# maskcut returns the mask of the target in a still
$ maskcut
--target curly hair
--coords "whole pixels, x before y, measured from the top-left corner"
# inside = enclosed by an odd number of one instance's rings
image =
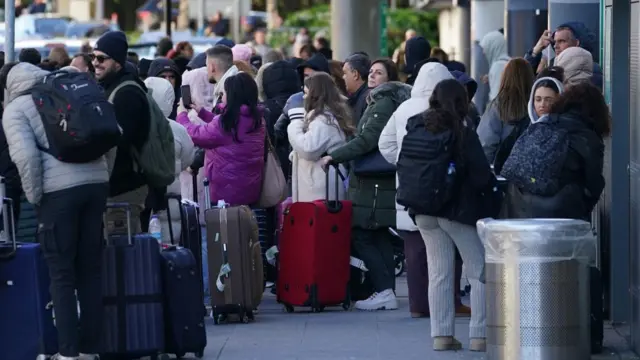
[[[552,113],[560,114],[570,112],[575,112],[579,114],[582,120],[591,124],[595,132],[601,137],[610,135],[611,129],[611,117],[610,112],[603,95],[597,87],[588,82],[582,82],[566,88],[550,109]]]

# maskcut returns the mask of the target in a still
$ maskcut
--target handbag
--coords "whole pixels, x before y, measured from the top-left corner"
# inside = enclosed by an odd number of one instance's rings
[[[396,172],[396,167],[385,159],[377,148],[375,150],[361,157],[354,162],[354,174],[357,176],[364,176],[377,177],[389,175],[394,175]]]
[[[282,202],[287,198],[288,192],[288,185],[275,151],[269,139],[268,134],[265,135],[265,160],[260,197],[255,206],[259,208],[269,208],[274,207]]]

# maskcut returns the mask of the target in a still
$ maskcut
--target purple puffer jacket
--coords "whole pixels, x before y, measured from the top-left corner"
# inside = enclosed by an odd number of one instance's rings
[[[207,125],[199,125],[191,123],[186,112],[181,112],[175,120],[186,128],[195,145],[206,150],[205,157],[205,173],[210,183],[210,191],[211,201],[215,205],[219,199],[231,205],[250,205],[258,201],[261,191],[264,162],[264,151],[265,133],[264,125],[256,131],[252,131],[253,120],[248,107],[242,105],[238,129],[238,135],[239,143],[234,141],[231,134],[224,131],[220,123],[220,115],[214,115],[206,109],[201,109],[198,115]]]

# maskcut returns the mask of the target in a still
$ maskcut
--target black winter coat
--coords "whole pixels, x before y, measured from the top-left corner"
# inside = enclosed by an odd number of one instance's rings
[[[603,175],[604,157],[604,140],[594,131],[593,119],[584,118],[577,112],[571,111],[559,115],[559,121],[558,125],[569,132],[569,148],[560,177],[561,190],[553,196],[538,196],[527,193],[513,185],[509,185],[503,216],[511,218],[564,218],[589,220],[593,209],[599,200],[605,186],[605,180]]]

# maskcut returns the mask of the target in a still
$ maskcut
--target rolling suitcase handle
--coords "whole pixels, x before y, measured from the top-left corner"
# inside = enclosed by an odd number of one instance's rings
[[[345,180],[344,175],[340,171],[339,164],[330,162],[325,169],[325,178],[326,182],[325,189],[325,202],[327,209],[330,213],[339,213],[342,209],[342,204],[339,198],[339,193],[340,179]],[[335,201],[329,201],[330,174],[330,170],[331,166],[335,167]]]
[[[13,205],[14,203],[13,199],[9,198],[2,198],[2,206],[4,209],[5,205],[7,210],[3,209],[3,216],[4,230],[5,234],[6,234],[10,231],[9,235],[12,246],[11,252],[6,253],[0,253],[0,259],[5,260],[13,258],[15,256],[18,247],[15,226],[15,222],[14,209]]]
[[[127,203],[106,203],[106,209],[125,209],[126,214],[127,232],[127,237],[128,245],[133,245],[133,238],[131,224],[131,205]],[[104,237],[108,246],[109,240],[107,227],[107,223],[106,212],[103,215],[103,225]]]
[[[181,224],[185,224],[185,215],[182,209],[181,203],[182,199],[181,195],[167,193],[165,197],[167,201],[167,216],[169,232],[170,239],[171,245],[176,245],[174,241],[174,233],[172,220],[169,201],[173,199],[178,201],[179,205],[179,209],[180,219]]]

